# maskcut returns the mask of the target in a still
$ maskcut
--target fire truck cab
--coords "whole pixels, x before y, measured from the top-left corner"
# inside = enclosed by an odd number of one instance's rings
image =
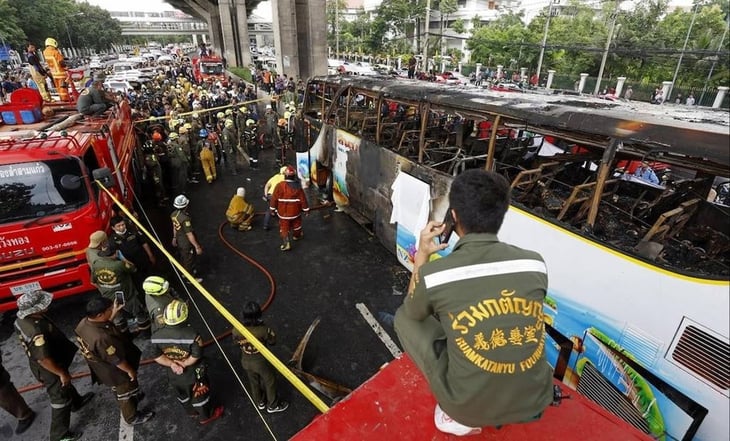
[[[71,103],[44,104],[42,117],[30,124],[7,124],[6,113],[20,111],[12,106],[12,102],[0,107],[5,122],[0,125],[0,313],[16,308],[16,298],[26,292],[41,289],[51,292],[58,298],[86,292],[94,289],[85,255],[91,233],[97,230],[107,230],[115,205],[99,184],[104,186],[121,201],[130,207],[134,194],[135,177],[140,169],[136,153],[136,139],[129,104],[123,101],[99,117],[81,116]]]
[[[196,83],[201,84],[205,82],[211,83],[220,82],[222,86],[227,87],[228,85],[228,79],[224,68],[222,59],[217,56],[206,56],[202,57],[195,57],[192,59],[193,73]]]

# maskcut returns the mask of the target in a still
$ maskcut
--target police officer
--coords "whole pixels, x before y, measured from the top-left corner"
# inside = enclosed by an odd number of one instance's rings
[[[166,306],[174,300],[180,298],[177,294],[170,286],[169,282],[162,277],[153,275],[145,279],[142,286],[145,293],[145,302],[150,318],[153,333],[164,326],[164,322],[163,317]]]
[[[135,286],[140,286],[145,277],[149,275],[156,263],[156,258],[145,236],[141,233],[123,217],[118,215],[111,218],[110,223],[112,230],[109,241],[113,249],[121,252],[124,258],[130,261],[136,269],[132,276],[135,281]]]
[[[127,260],[121,258],[107,242],[98,253],[99,257],[92,266],[92,282],[97,288],[103,297],[114,301],[117,292],[123,292],[124,302],[121,313],[115,315],[115,323],[122,332],[138,333],[150,329],[150,323],[146,312],[140,301],[140,296],[135,286],[132,274],[135,270],[134,264]],[[132,327],[128,329],[128,321],[131,322]]]
[[[79,410],[93,398],[93,392],[81,396],[71,382],[71,376],[68,370],[78,349],[45,314],[52,300],[52,294],[41,290],[23,294],[17,301],[18,309],[15,327],[19,337],[20,343],[28,357],[30,370],[34,377],[45,386],[52,407],[50,431],[50,441],[72,441],[80,438],[81,434],[69,431],[71,412]]]
[[[184,150],[178,140],[179,136],[176,132],[169,133],[167,148],[170,165],[170,173],[171,189],[174,194],[185,193],[188,179],[187,171],[188,167],[188,160]]]
[[[224,410],[223,406],[213,407],[210,400],[210,387],[207,375],[207,366],[203,358],[203,352],[202,339],[196,330],[187,322],[188,314],[188,305],[180,300],[173,300],[165,309],[163,317],[165,327],[159,329],[152,335],[151,342],[155,348],[157,356],[154,360],[159,364],[168,368],[168,381],[177,394],[177,398],[190,417],[200,417],[200,424],[207,424],[222,416]]]
[[[19,435],[27,431],[34,421],[36,417],[36,413],[29,407],[12,382],[9,374],[2,364],[2,352],[0,352],[0,407],[9,413],[17,419],[17,425],[14,433]]]
[[[196,259],[196,255],[201,255],[203,251],[202,247],[199,243],[194,232],[191,220],[187,210],[189,203],[189,199],[183,195],[178,195],[175,199],[173,204],[176,209],[171,215],[173,234],[172,245],[178,248],[181,263],[186,270],[193,276],[197,276]],[[202,282],[202,278],[196,277],[197,282]]]
[[[122,306],[104,297],[96,296],[89,301],[86,306],[86,317],[80,321],[75,330],[79,346],[92,372],[92,381],[100,383],[110,387],[115,394],[124,421],[131,426],[146,422],[154,416],[154,411],[138,411],[138,402],[141,398],[137,378],[137,373],[141,356],[141,352],[128,335],[120,331],[112,322],[121,310]]]
[[[269,414],[283,411],[288,408],[288,402],[279,399],[277,393],[275,371],[269,363],[250,341],[234,328],[232,337],[241,349],[241,365],[246,372],[250,383],[252,397],[260,410],[266,409]],[[276,333],[261,320],[262,312],[260,307],[256,302],[248,301],[243,309],[243,324],[250,333],[258,340],[264,344],[270,346],[276,343]]]

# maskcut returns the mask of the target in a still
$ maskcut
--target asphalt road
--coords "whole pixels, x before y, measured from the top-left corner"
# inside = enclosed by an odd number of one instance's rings
[[[353,389],[370,377],[392,357],[356,308],[356,303],[364,303],[376,318],[382,312],[393,313],[402,300],[409,274],[379,242],[345,213],[335,213],[332,206],[314,210],[304,221],[304,239],[293,243],[292,251],[280,252],[277,228],[265,232],[261,227],[262,217],[257,217],[252,231],[239,233],[226,225],[222,230],[225,238],[268,271],[276,283],[274,299],[263,318],[277,331],[279,343],[271,349],[285,363],[289,361],[304,333],[315,318],[322,319],[306,349],[303,368],[307,371]],[[78,379],[73,382],[81,393],[92,390],[98,393],[91,404],[72,416],[72,429],[85,432],[82,439],[92,441],[133,440],[256,440],[287,439],[311,421],[319,411],[282,377],[279,382],[280,395],[291,403],[286,412],[259,415],[236,376],[248,387],[239,362],[239,351],[229,338],[222,338],[219,349],[214,343],[206,348],[214,400],[226,406],[225,417],[205,427],[188,418],[168,387],[165,369],[153,363],[140,368],[138,379],[147,397],[141,406],[153,409],[158,414],[150,422],[134,428],[133,435],[121,433],[119,412],[110,390],[102,386],[92,386],[88,377]],[[190,185],[192,223],[205,251],[201,263],[203,285],[238,318],[245,301],[254,300],[264,304],[272,287],[265,273],[227,248],[219,238],[219,228],[225,220],[225,210],[238,185],[247,188],[247,198],[262,212],[267,204],[261,198],[265,182],[278,168],[273,163],[274,151],[262,152],[260,168],[234,176],[222,171],[215,183]],[[13,434],[15,422],[7,413],[0,413],[0,440],[47,440],[51,409],[46,394],[41,388],[22,394],[39,416],[31,429],[20,437]],[[13,315],[8,315],[0,325],[0,345],[4,363],[17,387],[35,384],[12,328]],[[192,297],[203,315],[191,308],[191,320],[206,341],[230,329],[230,325],[199,293],[193,292]],[[70,335],[83,314],[86,295],[54,302],[49,313],[63,331]],[[153,201],[145,201],[146,212],[165,245],[170,245],[169,209],[159,209]],[[88,371],[85,363],[78,354],[71,370],[73,374]],[[143,350],[143,359],[153,353],[144,338],[135,340]],[[158,264],[160,273],[173,277],[169,266]],[[310,204],[318,205],[315,192],[308,190]],[[395,338],[392,328],[386,324],[385,329]],[[326,397],[319,395],[328,405],[332,404]],[[174,282],[180,292],[182,285]]]

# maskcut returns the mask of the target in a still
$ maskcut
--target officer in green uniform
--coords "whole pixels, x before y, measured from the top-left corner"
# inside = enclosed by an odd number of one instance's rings
[[[81,396],[71,382],[71,376],[68,370],[78,349],[45,314],[52,300],[52,294],[44,291],[34,291],[22,295],[17,301],[18,309],[15,325],[21,344],[29,359],[29,367],[35,378],[45,386],[52,407],[50,431],[50,441],[72,441],[80,438],[81,434],[69,431],[71,412],[78,410],[91,400],[94,394],[90,393]]]
[[[176,393],[178,400],[191,417],[200,417],[200,424],[207,424],[222,416],[224,410],[223,406],[213,407],[210,400],[209,382],[207,376],[207,366],[203,358],[203,352],[202,339],[196,330],[187,322],[188,312],[187,304],[179,300],[174,300],[166,306],[163,319],[166,326],[157,330],[151,337],[151,343],[155,348],[157,356],[155,362],[170,369],[167,371],[169,383]]]
[[[189,203],[189,199],[183,195],[178,195],[175,199],[173,204],[176,209],[171,215],[173,234],[172,245],[178,248],[180,261],[184,268],[193,276],[197,276],[196,260],[196,256],[202,254],[203,250],[198,242],[194,232],[191,220],[187,210]],[[197,282],[201,282],[202,278],[196,277]]]
[[[107,234],[103,231],[99,230],[100,231],[96,231],[90,235],[90,242],[87,248],[85,253],[87,261],[90,269],[93,264],[98,258],[98,252],[101,248],[102,244],[108,243],[108,238]]]
[[[86,317],[80,321],[75,330],[80,351],[85,358],[92,373],[92,383],[100,383],[110,387],[115,394],[122,417],[127,424],[132,425],[142,424],[155,416],[153,411],[137,411],[138,403],[141,399],[141,394],[137,380],[137,372],[140,363],[141,351],[127,334],[121,332],[112,322],[117,314],[121,311],[121,306],[104,297],[95,296],[86,304]]]
[[[278,399],[275,373],[274,369],[253,344],[234,328],[233,333],[233,339],[241,349],[241,363],[248,376],[252,397],[260,410],[266,409],[269,414],[283,411],[288,408],[288,402]],[[262,343],[270,346],[276,344],[276,336],[273,330],[267,326],[261,319],[262,313],[260,306],[255,302],[250,301],[243,307],[243,323],[247,330]]]
[[[542,307],[547,288],[547,274],[543,258],[537,253],[499,242],[496,236],[509,206],[509,184],[500,174],[472,168],[457,176],[451,185],[446,223],[430,221],[421,233],[408,294],[395,316],[395,329],[404,349],[426,377],[437,402],[434,419],[438,430],[457,435],[479,434],[481,427],[531,421],[540,417],[544,409],[553,401],[552,370],[545,358],[545,336]],[[432,254],[447,247],[446,240],[435,240],[446,228],[452,222],[459,239],[449,256],[429,261]]]
[[[162,178],[162,169],[159,160],[156,145],[149,140],[142,145],[142,149],[147,179],[149,184],[152,185],[155,196],[159,205],[164,206],[166,199]]]
[[[185,193],[188,179],[187,173],[188,165],[188,160],[179,140],[179,135],[175,132],[171,132],[168,137],[167,149],[170,165],[170,173],[171,189],[174,194]]]
[[[170,286],[169,282],[162,277],[158,276],[149,276],[143,283],[143,289],[145,293],[145,301],[151,322],[151,328],[153,333],[159,329],[165,326],[164,321],[164,311],[168,304],[179,298],[176,292]]]
[[[150,322],[146,311],[140,300],[140,296],[135,286],[132,275],[135,270],[134,265],[129,261],[120,259],[109,244],[105,244],[98,253],[99,258],[94,263],[92,267],[91,281],[98,289],[102,296],[113,301],[115,297],[115,293],[120,291],[124,293],[124,305],[121,313],[115,316],[115,324],[123,332],[136,333],[150,329]],[[128,329],[128,321],[132,323]]]

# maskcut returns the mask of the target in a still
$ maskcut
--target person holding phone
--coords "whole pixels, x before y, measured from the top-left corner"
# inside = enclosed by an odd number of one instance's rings
[[[395,316],[395,330],[405,351],[426,377],[437,402],[433,417],[438,430],[460,436],[480,433],[482,427],[532,421],[539,418],[544,410],[553,400],[552,369],[545,359],[544,346],[545,334],[542,307],[547,288],[547,271],[542,257],[537,253],[500,242],[497,236],[510,202],[510,186],[505,178],[493,172],[473,168],[457,176],[452,183],[449,195],[450,208],[448,214],[460,239],[448,256],[429,262],[431,254],[448,247],[435,239],[447,229],[446,223],[431,221],[421,232],[408,293]]]

